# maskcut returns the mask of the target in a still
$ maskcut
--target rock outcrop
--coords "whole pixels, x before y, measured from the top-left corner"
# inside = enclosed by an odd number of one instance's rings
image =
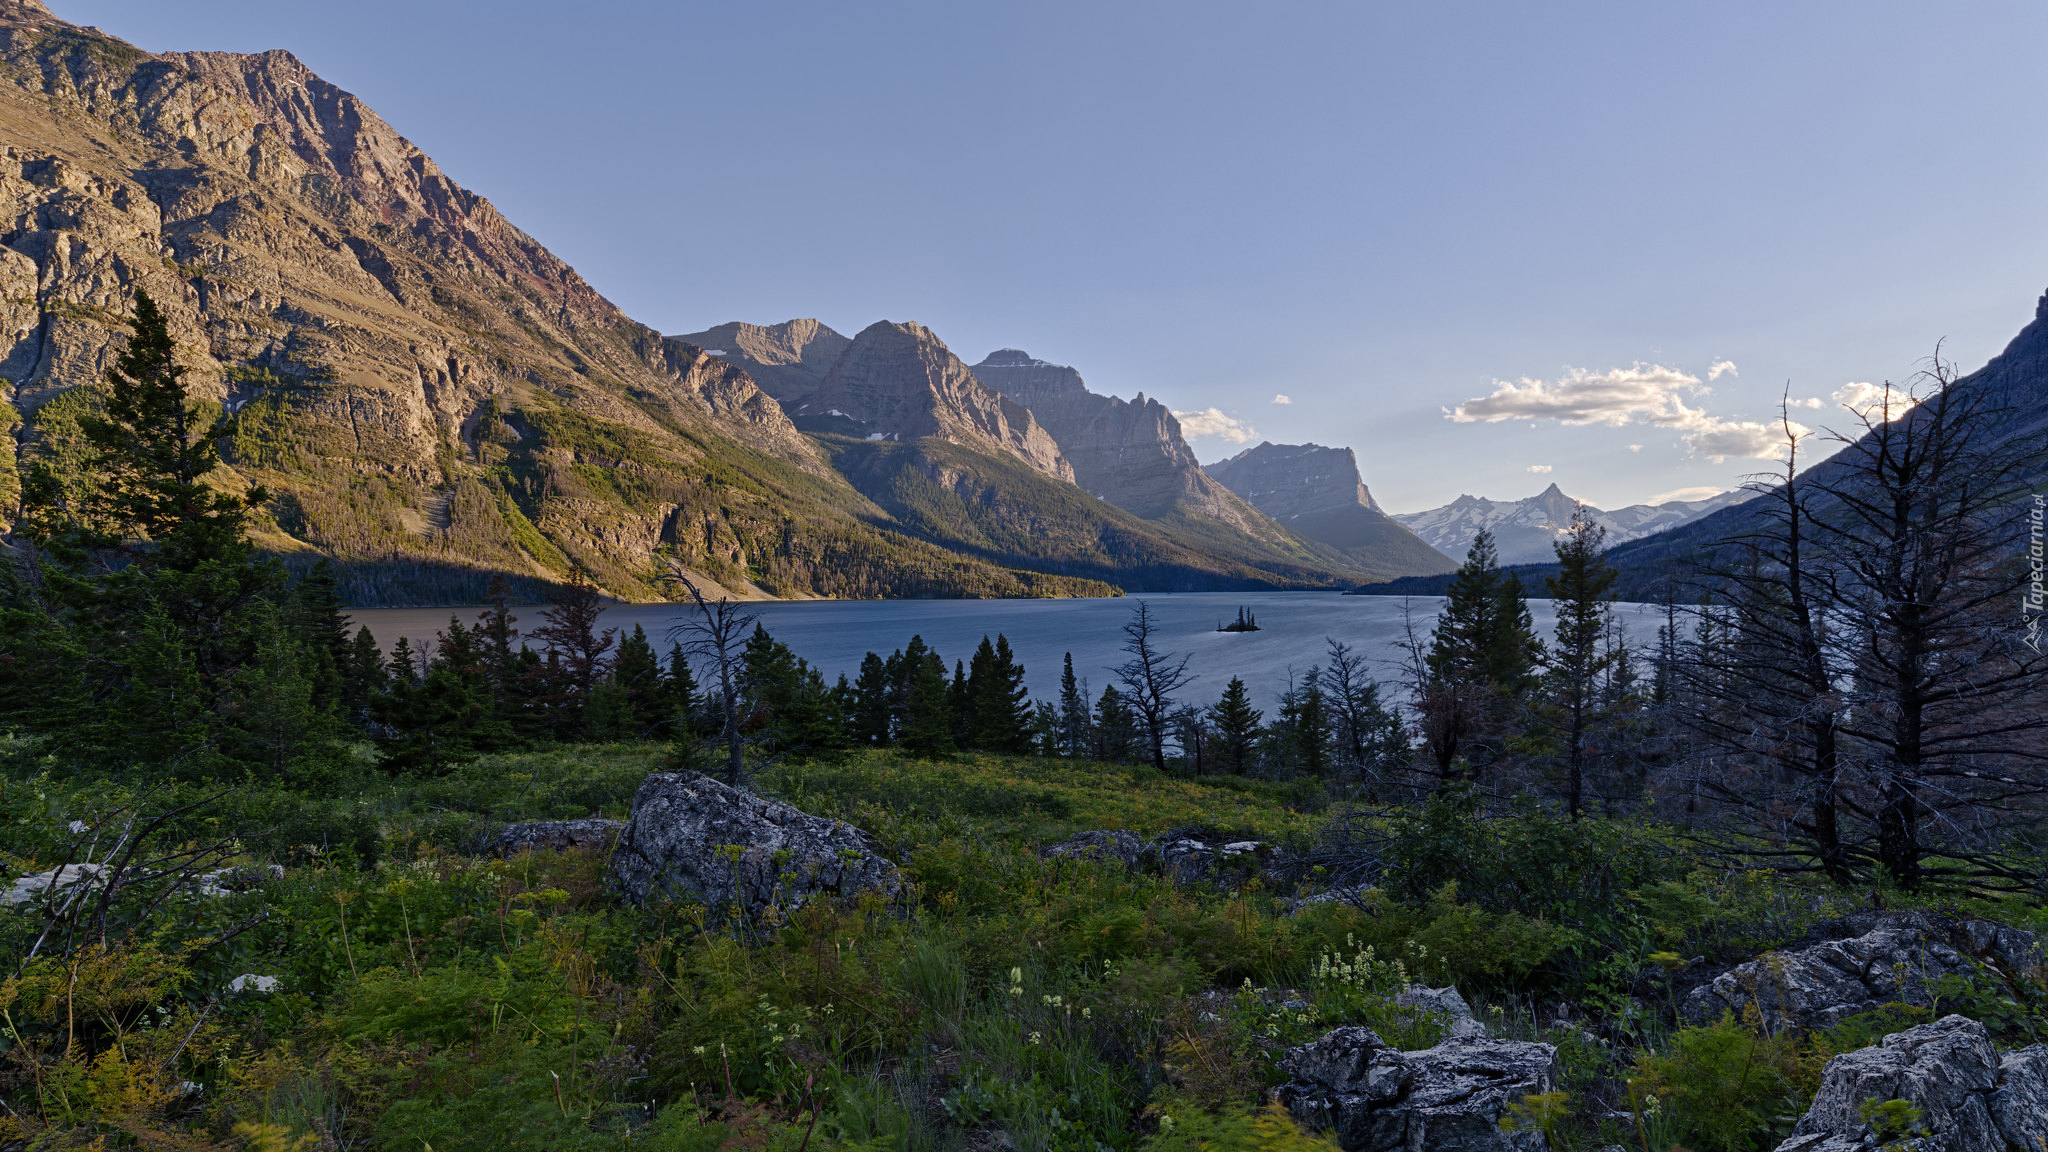
[[[701,332],[672,337],[677,341],[703,348],[706,354],[739,366],[769,395],[789,409],[816,391],[841,353],[851,344],[851,340],[815,319],[796,319],[765,326],[733,321]]]
[[[1148,842],[1127,830],[1100,830],[1083,832],[1043,849],[1042,855],[1048,859],[1067,859],[1097,861],[1114,861],[1131,870],[1142,868],[1149,861],[1156,861],[1156,849]]]
[[[1815,1100],[1777,1152],[1875,1152],[1909,1137],[1915,1152],[2021,1152],[2048,1143],[2048,1046],[2037,1045],[1999,1057],[1983,1025],[1956,1014],[1886,1037],[1880,1045],[1843,1054],[1827,1062]],[[1915,1131],[1874,1131],[1864,1112],[1868,1104],[1905,1100],[1921,1113]]]
[[[601,818],[585,818],[571,820],[526,822],[509,825],[493,840],[490,850],[496,855],[505,856],[537,850],[565,850],[575,848],[593,848],[608,851],[618,843],[626,827],[625,822]]]
[[[837,358],[814,392],[791,409],[799,427],[807,431],[898,442],[934,437],[977,450],[1014,456],[1039,472],[1071,482],[1075,475],[1056,442],[1026,407],[986,387],[932,331],[921,324],[880,321],[861,331]]]
[[[1327,544],[1362,564],[1372,563],[1379,571],[1374,579],[1447,572],[1457,566],[1452,559],[1385,514],[1374,501],[1361,477],[1353,450],[1312,444],[1282,445],[1265,442],[1205,468],[1208,474],[1297,534]]]
[[[1541,1152],[1548,1144],[1541,1132],[1504,1130],[1501,1125],[1510,1104],[1524,1096],[1556,1090],[1560,1075],[1555,1047],[1547,1044],[1502,1040],[1452,1039],[1424,1051],[1403,1051],[1386,1046],[1375,1032],[1361,1027],[1343,1027],[1310,1044],[1287,1050],[1280,1067],[1293,1078],[1275,1093],[1299,1121],[1313,1128],[1332,1131],[1345,1152]]]
[[[1170,409],[1141,393],[1130,401],[1089,391],[1077,370],[1033,358],[1018,349],[1002,349],[991,354],[971,369],[983,383],[1029,408],[1054,438],[1072,466],[1076,483],[1092,494],[1145,519],[1161,519],[1177,509],[1224,522],[1239,531],[1260,532],[1260,516],[1203,472]]]
[[[1843,923],[1856,934],[1797,949],[1768,954],[1736,966],[1689,994],[1683,1004],[1683,1016],[1696,1023],[1709,1022],[1728,1012],[1741,1019],[1752,1004],[1769,1030],[1824,1027],[1893,1002],[1931,1006],[1930,985],[1946,976],[1968,976],[1977,969],[1977,957],[2009,973],[2026,972],[2042,963],[2034,934],[1986,921],[1953,922],[1918,912],[1855,915]]]
[[[760,923],[772,907],[783,914],[815,899],[874,892],[894,902],[904,894],[901,874],[864,832],[843,822],[809,815],[791,806],[735,789],[700,773],[651,774],[636,791],[630,816],[613,860],[613,879],[624,896],[637,902],[664,897],[684,897],[721,910],[737,906],[751,923]]]
[[[1168,879],[1181,883],[1216,879],[1233,870],[1244,873],[1255,870],[1274,855],[1274,846],[1258,840],[1227,841],[1219,837],[1175,832],[1147,840],[1125,830],[1085,831],[1044,849],[1041,854],[1048,859],[1071,859],[1116,862],[1131,870],[1156,870]]]

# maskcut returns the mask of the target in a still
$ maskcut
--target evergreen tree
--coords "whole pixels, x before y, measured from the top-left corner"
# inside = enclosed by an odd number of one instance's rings
[[[624,700],[626,720],[624,735],[636,738],[644,738],[656,734],[674,713],[655,651],[642,626],[636,624],[630,634],[620,641],[611,669],[611,683]]]
[[[885,660],[871,650],[863,659],[852,687],[852,703],[849,709],[851,736],[854,743],[860,746],[883,746],[891,741],[895,691]]]
[[[1329,774],[1331,727],[1327,702],[1322,689],[1320,668],[1310,668],[1299,684],[1291,685],[1283,696],[1275,736],[1275,751],[1279,760],[1292,772],[1319,777]]]
[[[1096,704],[1094,718],[1091,726],[1094,738],[1093,752],[1096,759],[1119,763],[1131,762],[1137,752],[1141,738],[1135,713],[1114,686],[1107,686]]]
[[[1582,506],[1576,510],[1567,534],[1554,545],[1560,572],[1545,583],[1557,612],[1556,645],[1549,660],[1545,681],[1565,774],[1567,810],[1571,819],[1577,820],[1582,812],[1591,730],[1599,719],[1601,679],[1613,664],[1614,654],[1608,643],[1616,571],[1604,561],[1604,528],[1591,519]]]
[[[1065,654],[1058,708],[1058,742],[1059,754],[1075,759],[1088,754],[1092,743],[1091,737],[1092,723],[1085,685],[1077,679],[1074,670],[1071,652]]]
[[[304,647],[305,656],[303,674],[314,706],[337,718],[347,716],[349,692],[347,683],[351,658],[348,619],[342,610],[342,599],[332,564],[323,556],[298,582],[293,591],[293,631]],[[285,654],[277,653],[269,663],[298,663]]]
[[[550,721],[559,739],[584,732],[584,709],[596,687],[606,679],[610,668],[608,656],[615,644],[615,629],[598,630],[597,624],[606,607],[600,590],[584,569],[576,568],[569,583],[550,597],[553,606],[540,614],[547,623],[531,634],[548,649],[546,703],[551,714]]]
[[[968,675],[968,695],[971,709],[969,742],[973,747],[1002,752],[1023,751],[1031,718],[1028,692],[1024,685],[1025,671],[1016,661],[1006,637],[999,634],[994,645],[985,635],[976,651]]]
[[[1233,677],[1216,705],[1210,707],[1209,716],[1213,732],[1214,759],[1232,774],[1244,775],[1253,761],[1263,721],[1263,713],[1252,706],[1246,685],[1241,678]]]
[[[898,742],[917,755],[934,756],[947,754],[955,749],[955,721],[952,705],[952,693],[947,681],[942,660],[927,648],[908,671],[909,684]],[[922,649],[921,642],[913,638],[913,644]]]
[[[1410,685],[1425,745],[1442,781],[1448,783],[1461,768],[1471,772],[1501,754],[1507,739],[1507,702],[1529,689],[1535,664],[1541,659],[1541,643],[1534,637],[1519,577],[1500,571],[1490,533],[1481,530],[1447,589],[1446,599],[1426,649],[1418,653]]]
[[[36,650],[9,655],[37,672],[38,691],[13,698],[56,754],[204,780],[282,763],[303,752],[320,760],[335,732],[332,724],[281,722],[272,690],[304,683],[311,694],[335,689],[336,636],[319,629],[289,597],[283,567],[258,555],[246,532],[251,509],[270,498],[260,486],[236,496],[208,482],[233,419],[202,423],[186,392],[167,321],[146,293],[137,292],[131,338],[108,373],[100,412],[79,418],[82,470],[62,475],[50,461],[38,461],[25,476],[18,540],[27,545],[33,580],[10,583],[15,612],[9,634],[35,637]]]

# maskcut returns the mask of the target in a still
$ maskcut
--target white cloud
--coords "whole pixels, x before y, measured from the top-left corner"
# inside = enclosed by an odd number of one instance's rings
[[[1869,419],[1894,418],[1918,402],[1902,390],[1892,389],[1887,399],[1885,386],[1866,382],[1851,382],[1834,391],[1831,398],[1839,405]],[[1889,418],[1881,411],[1887,403],[1890,408]]]
[[[1567,425],[1603,424],[1618,427],[1641,423],[1678,430],[1689,450],[1719,464],[1732,456],[1773,459],[1784,456],[1783,429],[1762,423],[1727,420],[1687,406],[1684,395],[1707,390],[1698,377],[1673,368],[1639,364],[1598,374],[1574,367],[1554,383],[1526,377],[1517,382],[1497,381],[1492,395],[1468,400],[1446,413],[1453,422],[1497,422],[1520,418],[1553,419]],[[1732,364],[1720,360],[1714,365],[1723,373],[1735,371]],[[1794,434],[1804,436],[1809,430],[1794,423]]]
[[[1630,444],[1626,448],[1633,453],[1640,453],[1644,446],[1638,443]]]
[[[1789,401],[1789,407],[1801,407],[1809,409],[1822,409],[1826,402],[1817,396]]]
[[[1528,472],[1535,474],[1547,474],[1553,471],[1553,466],[1549,465],[1532,465],[1527,468]]]
[[[1257,435],[1249,425],[1226,414],[1216,407],[1210,407],[1202,410],[1172,413],[1180,423],[1184,435],[1191,438],[1213,437],[1233,443],[1246,443]]]
[[[1271,402],[1277,405],[1288,405],[1292,404],[1291,397],[1285,394],[1276,394]]]
[[[1721,359],[1711,363],[1708,372],[1708,381],[1718,380],[1723,375],[1739,375],[1737,367],[1732,361]]]
[[[1499,422],[1511,419],[1555,419],[1567,425],[1603,424],[1621,426],[1671,411],[1681,393],[1700,390],[1700,379],[1676,369],[1640,364],[1596,374],[1574,367],[1554,383],[1526,377],[1517,382],[1495,381],[1495,391],[1489,396],[1468,400],[1447,413],[1454,422]]]
[[[1693,486],[1661,493],[1650,497],[1647,503],[1653,506],[1673,501],[1695,501],[1704,500],[1721,494],[1728,489],[1714,486]]]

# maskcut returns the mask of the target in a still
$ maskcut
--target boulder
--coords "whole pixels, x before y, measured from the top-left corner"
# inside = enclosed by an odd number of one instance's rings
[[[1906,1099],[1922,1112],[1914,1152],[2003,1152],[2007,1149],[2038,1149],[2037,1139],[2048,1140],[2048,1047],[2037,1045],[1999,1057],[1982,1023],[1953,1015],[1886,1037],[1879,1045],[1847,1053],[1828,1061],[1815,1100],[1778,1152],[1874,1152],[1885,1143],[1862,1118],[1866,1102]]]
[[[501,831],[489,847],[495,855],[506,856],[537,850],[561,850],[590,847],[608,851],[618,842],[626,827],[625,822],[599,818],[525,822],[510,825]]]
[[[1455,988],[1450,986],[1434,989],[1412,983],[1395,995],[1394,1002],[1397,1007],[1414,1010],[1442,1019],[1449,1026],[1449,1039],[1479,1039],[1488,1036],[1488,1030],[1474,1015],[1469,1005]]]
[[[1145,863],[1151,854],[1150,846],[1133,833],[1124,830],[1085,831],[1044,849],[1042,855],[1049,859],[1073,859],[1103,861],[1114,860],[1133,870]]]
[[[267,882],[284,879],[285,871],[282,865],[273,864],[258,866],[254,865],[234,866],[201,873],[193,877],[202,896],[219,897],[252,890]]]
[[[108,865],[96,863],[73,863],[42,872],[18,877],[6,890],[0,890],[0,906],[26,905],[50,894],[69,890],[82,883],[95,888],[105,883],[104,876],[110,870]]]
[[[1427,1050],[1403,1052],[1385,1045],[1373,1031],[1360,1027],[1343,1027],[1285,1054],[1280,1065],[1292,1078],[1274,1094],[1302,1124],[1333,1132],[1344,1152],[1405,1152],[1417,1148],[1436,1152],[1542,1152],[1548,1145],[1541,1131],[1506,1131],[1500,1126],[1509,1104],[1527,1095],[1556,1090],[1559,1079],[1556,1048],[1547,1044],[1507,1040],[1451,1039]]]
[[[787,911],[819,898],[875,892],[893,901],[903,896],[903,881],[896,866],[881,856],[874,841],[865,832],[843,822],[810,815],[787,804],[743,792],[697,772],[651,774],[638,789],[613,862],[613,879],[622,893],[636,903],[659,897],[686,897],[716,908],[737,906],[754,922],[772,907]]]
[[[1895,1002],[1932,1006],[1927,986],[1946,976],[1971,974],[1977,967],[1973,955],[2007,972],[2025,971],[2041,963],[2034,934],[1982,921],[1955,923],[1913,911],[1852,919],[1847,923],[1861,934],[1787,951],[1770,953],[1732,968],[1687,995],[1681,1012],[1690,1022],[1707,1023],[1730,1011],[1740,1019],[1752,1004],[1768,1030],[1828,1027],[1845,1018]]]
[[[1253,868],[1264,862],[1272,853],[1271,845],[1255,840],[1227,841],[1204,839],[1170,833],[1153,843],[1162,874],[1177,882],[1215,879],[1226,867]]]

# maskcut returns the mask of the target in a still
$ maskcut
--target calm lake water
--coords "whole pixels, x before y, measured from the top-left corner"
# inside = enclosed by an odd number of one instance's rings
[[[1326,661],[1326,638],[1336,638],[1369,655],[1381,680],[1397,680],[1405,603],[1425,637],[1441,602],[1440,598],[1393,598],[1318,592],[1169,593],[1103,599],[766,602],[752,606],[769,631],[833,680],[842,672],[852,677],[869,649],[886,656],[919,633],[948,663],[969,658],[983,635],[1005,634],[1026,670],[1028,687],[1037,698],[1056,698],[1064,654],[1072,653],[1077,676],[1087,679],[1096,696],[1112,680],[1110,669],[1122,661],[1122,631],[1140,598],[1150,602],[1161,648],[1189,657],[1190,699],[1213,699],[1234,675],[1242,677],[1264,707],[1271,707],[1291,676]],[[451,612],[470,623],[481,609],[357,609],[350,614],[387,648],[402,634],[418,645],[445,627]],[[667,631],[683,614],[676,605],[618,605],[605,612],[602,623],[629,633],[635,624],[643,626],[659,651],[667,651]],[[1617,615],[1634,644],[1648,643],[1662,622],[1662,610],[1654,605],[1617,605]],[[1240,605],[1254,613],[1262,630],[1251,633],[1217,633],[1217,624],[1233,619]],[[1547,639],[1555,626],[1549,600],[1528,602],[1536,630]],[[522,632],[541,625],[539,605],[514,609]]]

